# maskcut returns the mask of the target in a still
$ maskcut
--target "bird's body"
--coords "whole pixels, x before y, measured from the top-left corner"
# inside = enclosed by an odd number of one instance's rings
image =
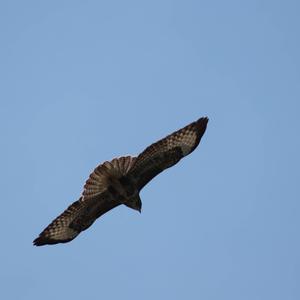
[[[193,151],[198,145],[206,129],[208,118],[200,118],[200,119],[169,135],[163,139],[147,147],[141,154],[136,157],[129,156],[116,158],[109,162],[105,162],[97,167],[90,175],[84,186],[84,189],[81,197],[71,205],[59,216],[49,224],[34,242],[36,246],[69,242],[77,236],[80,232],[85,230],[91,226],[95,220],[105,213],[119,205],[123,204],[138,211],[141,211],[142,203],[139,194],[142,188],[154,177],[164,170],[176,164],[179,160]]]

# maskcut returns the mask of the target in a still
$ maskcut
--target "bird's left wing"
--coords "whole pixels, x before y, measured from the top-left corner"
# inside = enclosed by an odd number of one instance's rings
[[[139,190],[140,190],[152,179],[162,171],[176,164],[180,159],[189,154],[197,147],[206,129],[208,121],[208,118],[204,117],[171,134],[146,148],[137,158],[131,169],[128,171],[128,176],[133,178]]]

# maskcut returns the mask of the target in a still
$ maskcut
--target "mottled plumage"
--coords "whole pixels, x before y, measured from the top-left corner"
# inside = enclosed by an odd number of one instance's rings
[[[198,145],[206,129],[208,118],[200,118],[200,119],[171,134],[146,148],[141,154],[136,157],[129,156],[116,158],[109,162],[105,162],[94,169],[85,184],[81,197],[71,205],[60,215],[48,225],[40,235],[34,240],[34,244],[38,246],[49,244],[65,243],[70,241],[76,237],[81,231],[85,230],[92,225],[95,220],[110,210],[119,205],[123,204],[135,210],[141,211],[142,204],[139,193],[144,186],[152,179],[161,172],[177,163],[185,156],[192,152]]]

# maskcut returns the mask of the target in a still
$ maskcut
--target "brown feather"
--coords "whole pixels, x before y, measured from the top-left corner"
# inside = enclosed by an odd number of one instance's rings
[[[134,164],[128,174],[129,178],[131,176],[137,183],[138,190],[140,190],[152,179],[162,171],[176,164],[180,159],[189,154],[197,147],[206,129],[208,121],[208,118],[200,118],[199,120],[190,124],[179,130],[178,130],[146,148],[137,158]]]

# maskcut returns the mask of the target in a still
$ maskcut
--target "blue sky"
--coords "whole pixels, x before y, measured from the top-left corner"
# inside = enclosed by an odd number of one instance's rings
[[[292,300],[300,299],[299,179],[300,171],[299,109],[300,89],[299,28],[299,1],[161,1],[0,1],[0,81],[0,110],[2,206],[1,211],[1,299],[82,299],[86,298],[117,299],[169,299]],[[176,166],[157,177],[141,192],[143,211],[141,215],[125,207],[120,207],[103,216],[91,228],[69,244],[37,248],[32,246],[32,241],[49,222],[80,196],[85,179],[97,164],[125,154],[137,154],[150,144],[202,116],[210,117],[208,128],[199,148]]]

